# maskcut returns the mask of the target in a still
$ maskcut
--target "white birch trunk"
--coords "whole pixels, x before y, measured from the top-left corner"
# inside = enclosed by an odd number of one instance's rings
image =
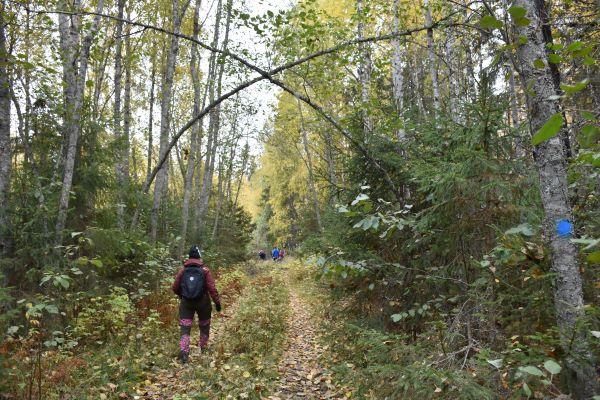
[[[122,55],[123,33],[123,22],[117,19],[115,31],[115,47],[114,70],[114,78],[113,76],[114,88],[113,117],[113,132],[119,148],[122,146],[122,112],[121,101],[122,93],[123,59]],[[122,189],[124,181],[123,170],[121,160],[117,160],[116,167],[116,173],[119,191],[116,207],[117,211],[117,226],[122,230],[124,226],[124,205],[122,199]],[[118,0],[118,8],[117,15],[119,19],[123,19],[124,15],[124,10],[125,0]]]
[[[563,127],[561,133],[539,145],[537,149],[536,162],[539,173],[541,197],[546,217],[546,237],[550,244],[552,269],[556,275],[554,298],[558,327],[566,357],[566,364],[572,375],[571,389],[579,399],[587,399],[599,393],[597,376],[594,362],[585,333],[579,325],[584,316],[582,284],[578,261],[578,250],[568,236],[559,236],[557,232],[557,224],[566,221],[573,222],[573,216],[568,197],[568,187],[565,157],[561,136],[567,128]],[[560,106],[557,100],[550,100],[556,92],[552,74],[548,64],[540,18],[536,12],[535,0],[516,0],[514,4],[527,10],[527,16],[531,21],[530,25],[517,28],[517,34],[527,37],[527,43],[518,47],[517,53],[523,78],[534,94],[530,99],[529,119],[532,133],[536,132],[555,114],[561,112]],[[537,59],[544,60],[545,68],[535,68],[534,63]]]
[[[10,233],[10,222],[8,214],[8,199],[10,188],[11,170],[12,150],[10,134],[11,102],[11,93],[7,67],[9,63],[9,57],[6,40],[4,14],[6,5],[2,0],[0,14],[0,256],[8,255],[11,246]]]
[[[317,225],[319,232],[323,232],[323,228],[321,219],[320,208],[317,191],[315,186],[313,168],[312,157],[309,146],[308,138],[305,126],[302,110],[302,105],[298,99],[298,107],[300,122],[300,130],[302,135],[302,139],[303,145],[307,160],[308,178],[309,190],[311,195],[311,199],[313,204]]]
[[[436,121],[439,119],[440,108],[440,96],[438,80],[437,58],[435,52],[435,46],[433,34],[431,13],[430,11],[429,0],[424,0],[424,4],[425,20],[427,28],[427,45],[429,62],[430,74],[432,82],[433,102],[434,112],[433,114]]]
[[[400,125],[396,133],[398,143],[401,145],[406,141],[406,134],[404,124],[404,80],[402,55],[403,53],[400,39],[396,38],[392,42],[393,51],[392,62],[392,73],[393,93],[395,104],[398,114]],[[399,6],[400,0],[394,0],[394,32],[398,33],[400,24],[399,19]]]
[[[61,13],[59,17],[59,29],[62,61],[63,65],[63,80],[65,99],[65,112],[63,128],[67,139],[61,192],[59,202],[59,207],[55,230],[55,244],[60,246],[67,219],[68,208],[72,185],[77,147],[81,129],[80,124],[90,48],[94,37],[97,31],[100,20],[100,15],[95,16],[89,30],[83,40],[80,40],[81,34],[80,17],[76,15],[69,17]],[[96,9],[97,15],[103,11],[104,0],[99,0]],[[63,10],[69,10],[66,1],[61,1],[60,5]],[[78,11],[81,6],[80,1],[74,1],[74,9]]]
[[[359,53],[360,59],[358,69],[358,74],[360,82],[362,110],[361,111],[363,122],[363,130],[365,139],[367,142],[373,127],[369,114],[370,92],[372,69],[372,63],[369,44],[363,43],[359,43]],[[363,4],[362,0],[356,0],[356,9],[358,17],[357,34],[358,39],[364,38],[364,25]]]
[[[173,91],[173,84],[176,62],[179,46],[179,41],[177,36],[171,36],[169,49],[167,55],[165,70],[162,83],[161,96],[161,112],[160,141],[159,158],[165,157],[169,141],[170,126],[171,120],[171,112],[170,108]],[[152,242],[156,242],[158,231],[158,226],[159,210],[163,196],[167,193],[168,181],[169,162],[168,159],[159,170],[155,182],[154,189],[153,204],[151,212],[151,225],[150,238]],[[172,28],[173,32],[180,33],[182,20],[190,0],[184,0],[180,4],[180,0],[173,0],[173,24]]]
[[[190,149],[184,184],[184,191],[182,205],[182,213],[181,238],[179,246],[179,255],[183,256],[187,238],[189,218],[189,209],[192,191],[194,174],[197,166],[196,158],[198,154],[199,140],[198,136],[200,121],[192,127],[190,142]],[[199,70],[200,64],[200,60],[198,54],[198,45],[194,42],[191,47],[191,52],[192,56],[190,66],[190,73],[192,81],[194,93],[194,102],[193,111],[194,115],[198,114],[200,109],[201,96]],[[201,4],[201,0],[196,0],[194,9],[193,36],[197,40],[199,33],[199,15]],[[198,167],[198,174],[200,172]]]

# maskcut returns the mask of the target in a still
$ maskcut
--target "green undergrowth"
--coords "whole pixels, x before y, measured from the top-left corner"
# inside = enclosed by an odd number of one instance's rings
[[[437,363],[439,350],[433,337],[422,336],[410,341],[406,334],[387,332],[369,319],[368,315],[358,316],[348,312],[343,302],[335,300],[327,286],[314,279],[316,272],[312,267],[296,262],[289,265],[290,280],[311,307],[316,321],[320,321],[321,340],[327,350],[321,362],[333,372],[338,384],[352,388],[352,398],[373,399],[494,399],[499,397],[493,387],[498,377],[494,376],[491,369],[486,367],[477,370],[446,363]]]
[[[107,399],[132,398],[130,393],[136,393],[138,388],[158,371],[171,368],[178,350],[179,329],[177,322],[178,301],[171,291],[172,274],[166,274],[158,290],[148,293],[142,297],[134,297],[123,289],[114,289],[109,294],[96,296],[80,306],[80,310],[70,329],[53,337],[56,342],[53,350],[38,352],[39,359],[26,350],[32,347],[31,343],[13,342],[14,350],[13,356],[4,365],[5,373],[9,378],[3,386],[4,397],[8,399],[19,399],[38,398],[68,400]],[[246,276],[239,267],[233,267],[218,273],[217,284],[225,305],[232,303],[246,285]]]
[[[202,361],[202,366],[191,370],[186,379],[190,379],[190,387],[199,388],[198,393],[188,393],[184,398],[234,398],[261,399],[270,393],[276,380],[278,363],[286,342],[286,331],[289,308],[289,294],[281,278],[274,275],[266,265],[251,265],[249,272],[253,277],[240,297],[237,310],[228,322],[217,343],[212,344],[212,354]]]

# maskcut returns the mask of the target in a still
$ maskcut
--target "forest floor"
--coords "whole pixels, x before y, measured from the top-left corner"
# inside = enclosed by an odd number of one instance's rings
[[[298,286],[307,282],[294,282],[289,277],[290,264],[298,267],[297,262],[279,264],[261,263],[251,267],[260,271],[248,281],[247,287],[232,303],[224,308],[224,312],[213,317],[209,350],[203,355],[193,343],[189,363],[183,366],[174,360],[170,365],[153,372],[132,397],[139,399],[150,400],[185,400],[190,399],[255,398],[275,400],[292,399],[338,399],[347,397],[343,390],[335,386],[331,371],[322,366],[321,360],[326,348],[319,334],[320,318],[309,305],[305,289]],[[241,332],[238,324],[247,322],[244,314],[255,312],[253,297],[258,297],[254,287],[262,285],[267,293],[281,291],[286,295],[280,307],[261,315],[260,308],[255,318],[257,325]],[[245,351],[235,354],[236,344],[245,341],[251,346],[269,332],[276,335],[272,344],[268,342],[265,351]],[[178,337],[171,337],[175,331],[170,328],[160,340],[177,342]],[[198,333],[195,325],[192,335],[192,344],[197,337]],[[249,332],[257,337],[241,337]],[[282,322],[283,326],[278,326],[278,321]],[[244,345],[236,350],[243,350]]]

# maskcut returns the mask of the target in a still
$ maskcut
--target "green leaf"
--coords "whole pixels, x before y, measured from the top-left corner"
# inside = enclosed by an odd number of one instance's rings
[[[593,146],[597,141],[600,136],[600,127],[593,125],[584,125],[581,129],[580,133],[579,138],[580,145],[584,148],[589,148]]]
[[[531,390],[525,381],[523,384],[523,390],[529,399],[530,396],[531,398],[532,392]]]
[[[392,321],[396,323],[400,321],[402,318],[401,314],[395,314],[391,315],[391,317]]]
[[[544,368],[553,375],[557,375],[562,369],[562,367],[557,363],[553,360],[549,359],[544,362]]]
[[[570,94],[576,93],[584,89],[588,85],[589,81],[589,79],[584,79],[584,80],[574,85],[560,84],[560,88],[567,93]]]
[[[55,305],[46,305],[45,308],[48,313],[53,314],[58,314],[59,310],[58,309]]]
[[[514,6],[513,6],[508,9],[508,11],[513,19],[517,19],[525,17],[526,13],[526,9],[522,7]]]
[[[520,27],[527,26],[531,23],[531,20],[529,18],[525,17],[517,19],[514,20],[515,25]]]
[[[496,368],[499,369],[502,367],[503,363],[503,359],[496,359],[492,360],[487,360],[487,362]]]
[[[586,259],[591,264],[600,264],[600,251],[596,251],[589,254]]]
[[[528,43],[528,39],[525,36],[521,35],[519,36],[517,41],[519,45],[523,45]]]
[[[586,66],[590,66],[594,65],[596,61],[595,60],[594,58],[587,56],[584,59],[583,64]]]
[[[549,62],[554,64],[558,64],[562,61],[562,57],[560,55],[553,53],[548,55]]]
[[[543,69],[545,68],[545,64],[542,59],[536,59],[534,62],[534,67],[538,69]]]
[[[565,49],[567,51],[572,52],[577,51],[582,49],[584,45],[583,42],[579,41],[575,41],[567,46]]]
[[[351,205],[355,205],[362,201],[370,199],[369,198],[369,196],[363,193],[359,194],[351,204]]]
[[[519,367],[518,370],[526,373],[531,375],[540,377],[543,376],[543,372],[538,368],[534,366],[527,366],[523,367]]]
[[[480,21],[480,26],[485,29],[498,29],[502,28],[503,24],[503,23],[491,15],[485,15]]]
[[[534,234],[533,230],[529,224],[522,224],[520,225],[512,228],[506,231],[505,232],[506,235],[513,235],[520,234],[526,236],[533,236]]]
[[[585,119],[589,121],[595,121],[596,119],[596,117],[594,113],[587,111],[582,111],[581,114],[581,116]]]
[[[551,117],[535,134],[532,138],[532,145],[538,145],[544,142],[557,135],[564,123],[562,113],[558,112]]]

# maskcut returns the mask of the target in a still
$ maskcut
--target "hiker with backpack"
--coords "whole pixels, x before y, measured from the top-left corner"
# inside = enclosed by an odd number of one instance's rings
[[[216,312],[221,312],[221,304],[219,294],[215,286],[215,282],[209,269],[203,262],[199,246],[193,246],[189,252],[189,258],[185,261],[184,265],[176,275],[172,288],[173,292],[180,297],[179,316],[180,329],[181,331],[179,360],[183,363],[188,363],[190,348],[190,335],[195,313],[198,315],[200,333],[199,346],[202,352],[206,350],[209,338],[212,308],[210,299],[215,303]]]
[[[279,257],[279,248],[276,246],[275,246],[272,251],[271,254],[274,261],[278,261]]]

